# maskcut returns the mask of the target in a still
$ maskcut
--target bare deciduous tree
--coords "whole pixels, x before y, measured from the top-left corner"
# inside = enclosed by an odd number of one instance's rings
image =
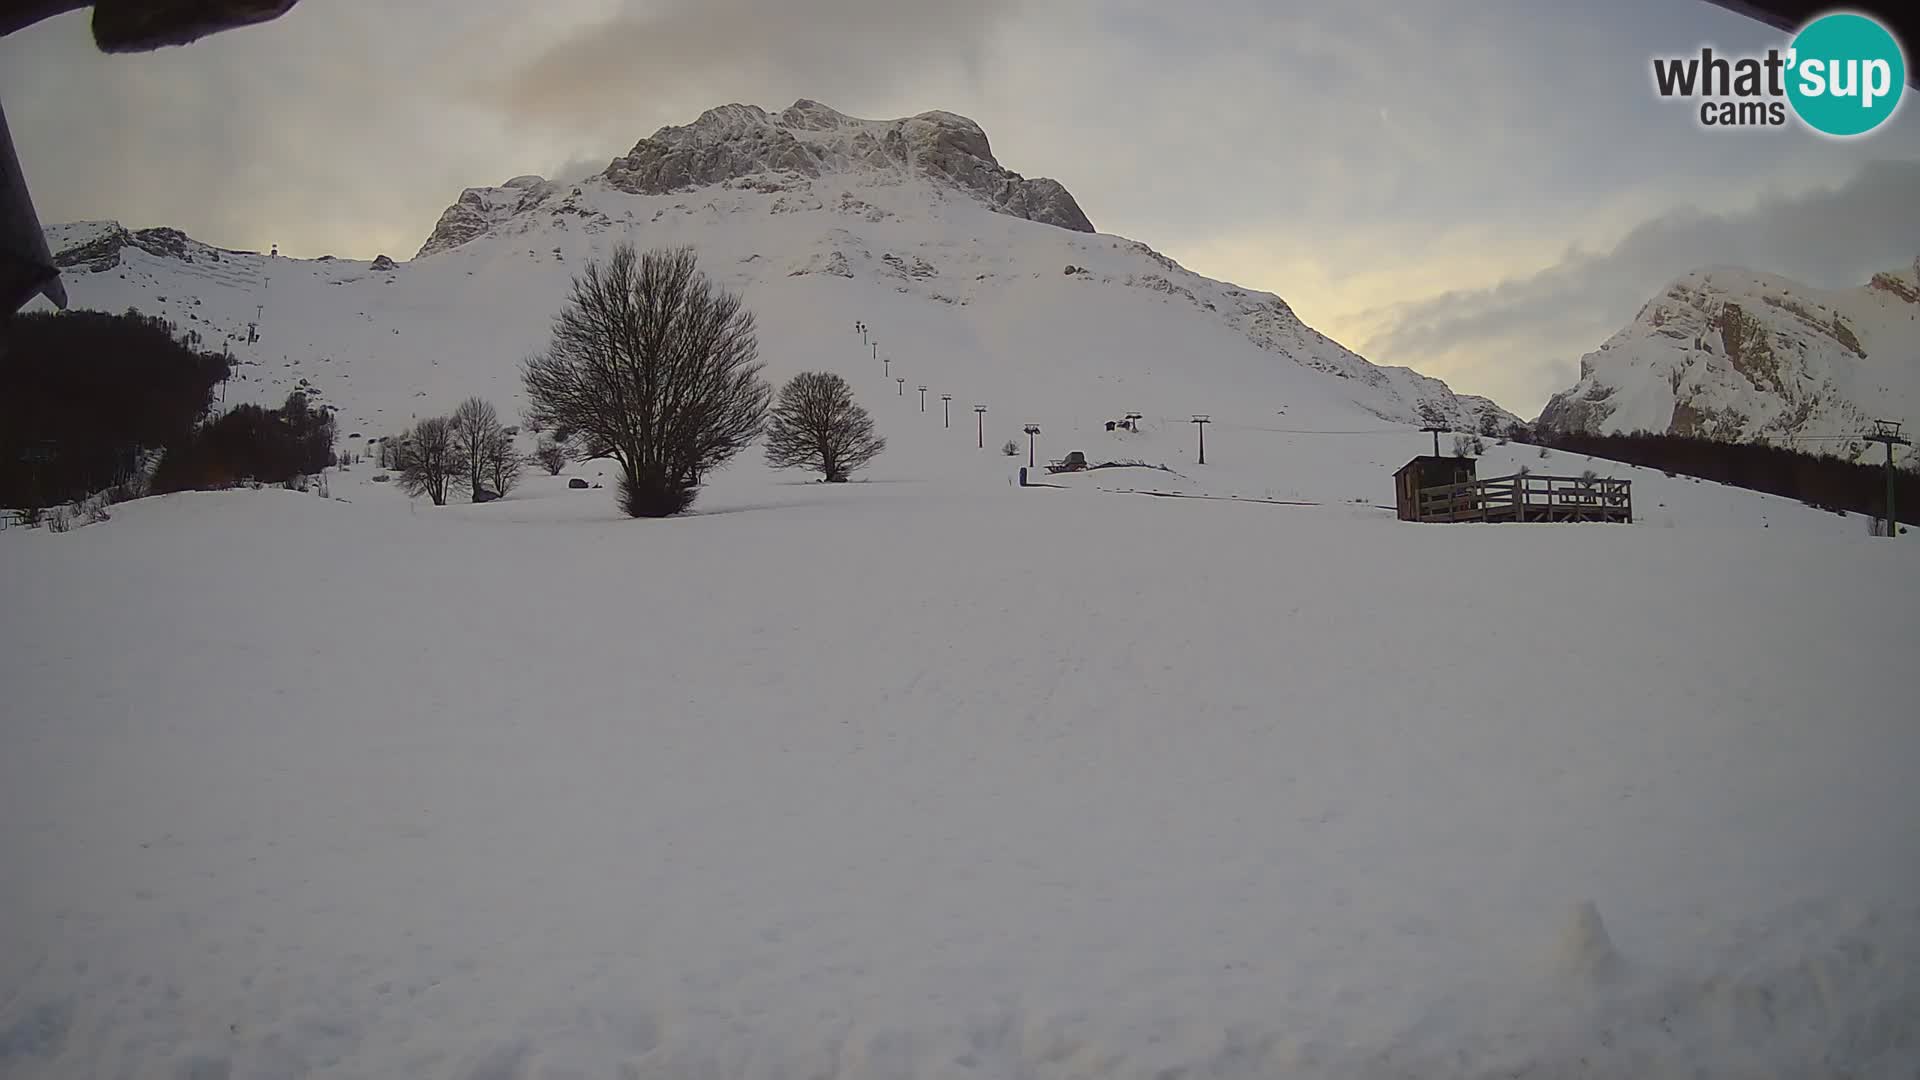
[[[638,256],[630,245],[620,244],[604,264],[595,261],[573,282],[569,299],[555,319],[549,349],[525,362],[523,375],[529,398],[528,421],[550,428],[560,442],[574,441],[583,459],[612,458],[620,467],[619,502],[631,516],[667,516],[689,507],[703,475],[734,457],[762,431],[770,396],[758,362],[754,320],[736,295],[723,291],[698,271],[693,249],[654,250]]]
[[[483,501],[486,488],[485,481],[491,469],[502,430],[496,410],[491,404],[478,397],[470,397],[459,405],[449,419],[460,455],[467,465],[470,497],[476,502]],[[495,489],[493,495],[505,494]]]
[[[445,505],[450,490],[467,480],[468,464],[461,454],[452,424],[448,419],[438,417],[420,420],[410,432],[387,443],[394,470],[398,472],[400,486],[412,496],[428,495],[436,505]]]
[[[875,434],[873,422],[864,408],[854,401],[850,387],[841,376],[831,373],[802,372],[784,386],[773,409],[767,431],[766,457],[774,468],[806,468],[821,473],[828,482],[844,482],[852,471],[864,466],[885,449],[885,440]]]
[[[558,476],[565,467],[569,459],[569,454],[566,446],[549,436],[542,436],[534,453],[534,459],[553,476]]]
[[[516,451],[513,436],[502,430],[497,433],[487,449],[485,473],[497,495],[505,496],[516,486],[521,476],[526,459]]]

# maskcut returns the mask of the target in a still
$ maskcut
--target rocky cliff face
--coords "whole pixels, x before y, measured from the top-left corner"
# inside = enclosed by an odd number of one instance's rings
[[[427,240],[416,254],[416,258],[457,247],[489,231],[495,226],[538,204],[556,191],[558,187],[541,177],[529,175],[514,178],[497,187],[464,189],[458,200],[444,211]]]
[[[1770,441],[1844,453],[1859,447],[1848,439],[1866,430],[1874,418],[1920,421],[1920,372],[1912,361],[1920,342],[1920,266],[1878,275],[1865,287],[1833,291],[1813,289],[1788,279],[1729,267],[1695,272],[1679,279],[1643,307],[1632,323],[1582,359],[1579,383],[1549,400],[1539,424],[1558,430],[1601,433],[1647,431],[1731,441]]]
[[[615,189],[635,194],[661,194],[757,176],[816,178],[835,172],[918,175],[940,180],[968,192],[998,212],[1082,232],[1095,230],[1065,187],[1050,179],[1027,179],[997,163],[984,130],[964,116],[937,111],[887,122],[851,118],[819,103],[803,99],[775,116],[755,106],[735,104],[709,110],[690,125],[664,127],[613,162],[597,177]]]
[[[467,189],[442,215],[416,258],[453,249],[538,209],[584,214],[573,203],[583,188],[639,195],[662,195],[731,186],[806,196],[814,181],[836,176],[863,184],[895,183],[917,177],[975,200],[998,213],[1089,234],[1095,230],[1071,194],[1057,180],[1028,179],[999,165],[982,128],[963,116],[937,111],[891,121],[858,120],[806,99],[775,115],[755,106],[735,104],[708,110],[689,125],[664,127],[569,192],[538,176],[520,176],[499,186]]]
[[[200,260],[219,262],[224,255],[236,254],[192,240],[179,230],[165,227],[129,230],[117,222],[96,220],[47,227],[47,239],[56,265],[66,272],[103,272],[121,265],[122,250],[131,246],[159,257],[176,259],[190,263]]]

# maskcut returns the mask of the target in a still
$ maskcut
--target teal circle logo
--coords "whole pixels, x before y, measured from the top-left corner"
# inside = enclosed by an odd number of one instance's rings
[[[1806,124],[1825,135],[1845,137],[1863,134],[1876,128],[1895,112],[1907,80],[1902,48],[1890,32],[1873,19],[1854,13],[1833,13],[1814,20],[1801,29],[1791,43],[1787,95],[1796,113]]]

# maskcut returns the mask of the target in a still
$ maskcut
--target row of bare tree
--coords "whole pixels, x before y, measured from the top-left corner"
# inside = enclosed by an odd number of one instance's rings
[[[515,450],[513,435],[500,423],[495,406],[475,396],[464,401],[450,416],[421,419],[408,433],[385,441],[382,456],[397,473],[401,487],[410,494],[429,496],[436,505],[444,505],[454,490],[466,489],[473,502],[487,502],[505,495],[518,483],[526,459]]]
[[[525,361],[522,373],[529,404],[524,421],[541,439],[531,459],[557,476],[569,460],[612,459],[620,468],[619,504],[631,516],[667,516],[689,507],[704,477],[765,434],[767,462],[777,468],[809,468],[830,482],[843,482],[886,448],[845,380],[833,373],[801,372],[775,396],[761,375],[755,321],[738,296],[721,289],[699,271],[692,248],[638,252],[623,243],[575,279],[546,351]],[[473,397],[448,417],[419,421],[411,432],[388,443],[404,489],[444,505],[450,491],[464,486],[478,503],[503,495],[516,483],[523,460],[490,404]]]

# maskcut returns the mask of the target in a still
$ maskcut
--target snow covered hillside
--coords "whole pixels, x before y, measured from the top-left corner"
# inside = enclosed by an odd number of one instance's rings
[[[769,470],[756,447],[707,477],[692,514],[632,521],[615,509],[609,462],[573,463],[481,506],[412,501],[366,463],[328,470],[325,494],[243,489],[134,499],[86,528],[0,530],[0,1078],[487,1080],[1101,1080],[1694,1076],[1901,1077],[1920,1074],[1920,739],[1904,665],[1919,629],[1920,547],[1868,537],[1862,520],[1758,493],[1488,438],[1479,472],[1631,478],[1635,525],[1410,525],[1393,519],[1393,470],[1433,446],[1419,421],[1498,428],[1511,416],[1405,369],[1377,368],[1302,324],[1279,298],[1198,277],[1137,242],[1093,232],[1064,188],[1001,168],[975,125],[946,113],[864,122],[804,101],[778,115],[735,105],[657,134],[579,185],[526,177],[462,194],[412,261],[289,260],[96,221],[50,230],[77,305],[162,315],[238,361],[225,399],[276,404],[297,388],[336,412],[348,452],[476,394],[519,412],[519,360],[542,346],[571,276],[616,244],[696,246],[704,268],[755,311],[770,378],[821,368],[847,376],[889,447],[846,485]],[[1017,480],[1020,467],[1077,450],[1105,468]],[[1878,350],[1905,307],[1877,322],[1849,306],[1841,322]]]
[[[994,163],[983,132],[963,118],[939,112],[899,121],[859,121],[805,101],[776,116],[740,105],[710,111],[689,127],[665,129],[591,179],[565,186],[529,176],[462,194],[413,261],[298,260],[219,251],[162,229],[133,233],[107,223],[54,226],[48,233],[77,306],[163,315],[216,347],[231,334],[242,366],[228,398],[274,403],[298,386],[337,408],[343,430],[384,434],[478,392],[517,412],[519,360],[541,346],[571,276],[622,239],[642,247],[694,244],[708,273],[743,294],[762,326],[763,356],[775,378],[808,368],[836,369],[872,395],[925,384],[963,408],[986,403],[999,439],[1031,421],[1061,432],[1133,411],[1157,415],[1209,412],[1222,419],[1339,428],[1434,420],[1465,430],[1502,428],[1514,418],[1495,406],[1404,368],[1378,368],[1302,323],[1280,298],[1200,277],[1136,241],[1075,229],[1078,206],[1052,181],[1025,180]],[[878,354],[849,333],[857,319],[874,328]],[[248,324],[258,321],[258,344],[247,345]]]
[[[1631,324],[1582,359],[1580,383],[1550,400],[1539,422],[1561,430],[1601,433],[1651,431],[1740,442],[1763,441],[1792,444],[1796,438],[1821,437],[1821,446],[1846,457],[1867,444],[1824,437],[1861,435],[1876,417],[1920,425],[1920,261],[1913,268],[1879,274],[1863,287],[1834,291],[1812,289],[1786,278],[1735,268],[1702,269],[1679,279],[1646,305]]]
[[[1920,738],[1902,672],[1916,632],[1913,546],[1787,527],[1408,526],[1368,506],[1281,506],[899,479],[826,486],[727,472],[689,518],[627,522],[605,496],[543,477],[498,504],[417,510],[359,469],[336,477],[335,500],[274,490],[174,495],[117,506],[113,521],[63,534],[0,533],[0,683],[8,688],[0,772],[0,1075],[10,1077],[786,1078],[1912,1076],[1920,1060],[1920,871],[1913,847]]]

